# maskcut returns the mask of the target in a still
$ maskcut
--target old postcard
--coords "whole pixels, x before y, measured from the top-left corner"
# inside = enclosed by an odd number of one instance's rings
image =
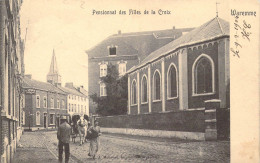
[[[260,32],[259,1],[255,0],[244,1],[240,0],[183,0],[142,0],[123,1],[119,0],[0,0],[0,106],[1,110],[0,125],[1,163],[16,162],[137,162],[259,162],[259,130],[260,126],[259,97],[259,69]]]

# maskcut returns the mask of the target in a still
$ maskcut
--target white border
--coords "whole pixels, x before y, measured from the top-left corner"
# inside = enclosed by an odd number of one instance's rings
[[[136,79],[133,79],[131,85],[131,106],[136,106],[137,104],[137,90],[138,92],[137,88],[137,84]],[[133,82],[135,82],[136,86],[136,103],[133,103],[133,95],[132,97],[133,93]]]
[[[154,82],[155,84],[154,80],[154,76],[156,72],[158,72],[160,77],[160,91],[161,89],[162,87],[162,83],[161,74],[159,70],[157,69],[156,69],[153,74],[153,86],[152,91],[153,89],[152,95],[153,93],[153,102],[158,102],[162,100],[161,93],[163,92],[161,91],[160,92],[160,99],[155,99],[155,87]]]
[[[197,57],[192,66],[192,96],[199,96],[210,95],[215,94],[215,67],[214,62],[210,56],[206,54],[201,54],[201,55]],[[195,66],[197,62],[201,57],[205,57],[208,58],[211,64],[212,68],[212,92],[206,93],[196,94],[195,91],[195,76],[194,69],[195,71]]]
[[[175,64],[173,62],[169,65],[167,73],[167,100],[176,99],[178,98],[179,91],[177,90],[179,90],[179,86],[178,83],[179,85],[178,80],[178,70]],[[168,81],[169,75],[169,71],[172,66],[174,66],[174,67],[176,71],[176,83],[177,87],[176,85],[177,91],[177,96],[173,97],[169,97],[169,81],[168,83],[169,79]]]
[[[148,102],[148,82],[146,74],[145,73],[142,77],[141,82],[141,104],[147,104]],[[146,78],[147,90],[147,101],[143,101],[143,79]]]

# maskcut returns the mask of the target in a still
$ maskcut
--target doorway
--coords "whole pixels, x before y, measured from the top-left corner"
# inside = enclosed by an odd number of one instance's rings
[[[47,113],[44,113],[44,128],[48,127],[47,126]]]

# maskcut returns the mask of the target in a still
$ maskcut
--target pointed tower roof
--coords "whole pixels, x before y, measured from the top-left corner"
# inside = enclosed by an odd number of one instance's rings
[[[56,74],[60,74],[58,72],[58,68],[56,58],[54,48],[53,50],[52,61],[51,62],[50,69],[48,75]]]
[[[47,76],[47,82],[51,83],[52,84],[61,84],[61,76],[59,75],[58,68],[56,60],[55,52],[53,48],[53,54],[51,63],[49,72]]]

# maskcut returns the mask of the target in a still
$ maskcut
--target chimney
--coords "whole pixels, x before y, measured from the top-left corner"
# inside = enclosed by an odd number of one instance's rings
[[[69,88],[73,88],[73,82],[68,82],[70,83],[65,83],[65,87]]]
[[[118,35],[121,35],[121,30],[118,30]]]
[[[24,76],[30,79],[32,79],[32,75],[31,74],[27,74]]]
[[[174,25],[172,29],[175,30],[175,26]]]

